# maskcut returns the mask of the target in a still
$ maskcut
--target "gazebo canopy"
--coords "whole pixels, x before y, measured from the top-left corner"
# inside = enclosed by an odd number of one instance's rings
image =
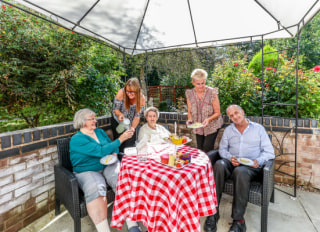
[[[46,15],[48,19],[78,33],[89,35],[107,43],[129,54],[138,54],[144,52],[148,52],[180,47],[198,47],[215,46],[227,43],[234,43],[255,40],[294,37],[313,17],[320,9],[320,0],[208,0],[124,0],[118,1],[110,0],[18,0],[11,2],[0,0],[1,1],[19,7],[18,3]]]

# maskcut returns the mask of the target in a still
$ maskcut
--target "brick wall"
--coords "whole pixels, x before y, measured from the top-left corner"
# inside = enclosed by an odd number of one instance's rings
[[[57,162],[56,138],[69,137],[73,135],[75,131],[71,122],[0,134],[0,231],[11,232],[19,230],[46,213],[54,209],[54,180],[53,167]],[[317,126],[317,121],[308,119],[298,119],[298,127],[297,180],[298,184],[320,189],[320,130]],[[291,162],[283,166],[282,162],[293,160],[294,155],[285,153],[291,153],[294,151],[295,135],[292,130],[295,119],[270,117],[264,118],[263,123],[269,133],[273,135],[272,142],[276,150],[277,155],[276,162],[276,168],[280,171],[294,172],[294,166]],[[195,136],[192,129],[186,129],[185,122],[187,118],[186,114],[166,113],[161,113],[159,121],[160,124],[169,124],[170,131],[174,133],[174,122],[178,122],[178,128],[177,132],[182,135],[187,135],[193,140],[189,145],[196,146]],[[111,138],[112,136],[110,121],[110,117],[100,117],[98,120],[98,127],[103,128]],[[276,181],[284,183],[293,183],[293,177],[287,176],[277,172],[276,175]],[[257,122],[262,123],[262,117],[249,117],[250,120]],[[224,129],[222,128],[219,133],[215,146],[217,148]],[[224,127],[230,124],[228,117],[224,116]]]
[[[54,125],[0,134],[0,231],[11,232],[17,231],[50,211],[54,209],[54,174],[53,167],[58,161],[56,142],[56,138],[69,137],[75,133],[71,122]],[[100,117],[98,120],[98,126],[106,130],[108,134],[112,135],[109,117]]]

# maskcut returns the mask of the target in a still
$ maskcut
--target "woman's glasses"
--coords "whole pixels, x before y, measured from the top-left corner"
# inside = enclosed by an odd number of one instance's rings
[[[94,118],[90,118],[85,120],[89,121],[96,121],[98,119]]]
[[[133,91],[130,91],[126,90],[126,93],[129,94],[135,94],[137,92]]]

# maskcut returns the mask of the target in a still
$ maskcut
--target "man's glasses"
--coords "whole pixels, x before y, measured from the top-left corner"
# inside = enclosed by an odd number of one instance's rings
[[[98,119],[94,118],[90,118],[85,120],[89,121],[96,121]]]

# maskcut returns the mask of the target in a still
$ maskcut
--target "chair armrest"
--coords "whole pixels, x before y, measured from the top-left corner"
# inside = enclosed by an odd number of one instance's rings
[[[274,190],[274,165],[275,167],[274,159],[272,159],[267,161],[263,168],[263,202],[268,203]]]
[[[61,202],[67,208],[71,215],[75,215],[79,213],[80,213],[79,204],[80,200],[79,199],[79,189],[78,182],[74,174],[67,169],[62,166],[58,165],[54,165],[55,187],[55,194],[56,196]]]
[[[212,150],[207,153],[208,156],[211,161],[212,166],[214,165],[217,160],[221,159],[221,158],[219,154],[219,150],[217,148],[216,150]]]

